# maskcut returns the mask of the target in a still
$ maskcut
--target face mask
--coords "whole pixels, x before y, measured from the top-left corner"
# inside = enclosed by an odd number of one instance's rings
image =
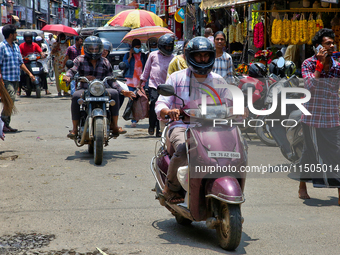
[[[62,44],[66,42],[66,40],[62,40],[60,41]]]
[[[139,48],[134,48],[134,52],[137,53],[138,53],[142,50]]]
[[[156,51],[159,49],[157,48],[151,48],[151,50],[150,48],[151,52]]]
[[[31,44],[32,42],[32,40],[27,40],[25,41],[27,44]]]

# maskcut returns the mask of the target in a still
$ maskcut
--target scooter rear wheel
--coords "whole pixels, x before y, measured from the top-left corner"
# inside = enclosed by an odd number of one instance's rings
[[[190,225],[192,222],[192,221],[178,214],[175,215],[175,216],[177,223],[181,225],[186,226]]]
[[[37,98],[41,98],[41,87],[39,83],[37,86],[36,84],[36,96]]]
[[[265,126],[259,127],[258,125],[255,129],[255,131],[260,140],[265,144],[269,146],[277,147],[278,146],[276,142],[270,133],[267,129],[267,125],[265,121],[265,116],[261,116],[263,117],[258,118],[263,121],[264,125]]]
[[[219,219],[220,223],[216,229],[219,242],[220,246],[224,249],[230,251],[235,250],[238,246],[241,240],[242,230],[242,221],[241,214],[240,205],[221,203],[219,211]]]

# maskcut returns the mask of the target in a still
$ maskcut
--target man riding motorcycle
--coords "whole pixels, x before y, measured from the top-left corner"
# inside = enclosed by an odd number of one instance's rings
[[[196,37],[189,42],[186,48],[185,55],[188,68],[171,74],[165,84],[173,85],[177,95],[183,99],[185,105],[190,104],[190,100],[200,99],[203,92],[201,90],[207,88],[206,84],[211,87],[215,88],[220,98],[225,99],[226,106],[231,106],[232,104],[230,91],[226,87],[227,84],[221,76],[215,73],[211,72],[215,61],[215,49],[210,40],[204,37]],[[187,164],[186,147],[184,133],[188,125],[179,120],[180,113],[180,109],[182,105],[182,101],[174,96],[167,97],[159,96],[155,109],[157,116],[160,120],[165,121],[167,114],[171,120],[175,121],[171,127],[168,136],[175,151],[170,162],[163,192],[164,197],[168,202],[175,203],[180,203],[185,200],[178,193],[181,188],[181,186],[177,178],[177,169]],[[216,88],[216,85],[222,85],[224,88]]]
[[[66,74],[63,78],[64,81],[69,82],[74,75],[78,72],[80,76],[85,76],[90,81],[96,79],[103,80],[105,77],[114,75],[111,65],[107,59],[102,57],[103,48],[103,44],[99,37],[91,36],[86,38],[83,45],[85,54],[77,57],[74,61],[74,66],[68,70]],[[111,113],[112,119],[110,128],[114,137],[127,132],[120,127],[118,127],[119,93],[130,98],[135,97],[134,93],[123,90],[110,81],[107,83],[107,90],[110,94],[112,99],[116,101],[115,106],[110,106],[109,108]],[[71,109],[73,128],[71,132],[66,136],[72,139],[77,137],[78,128],[80,117],[80,108],[77,101],[88,87],[88,83],[82,82],[79,89],[75,91],[72,97]]]
[[[22,57],[26,57],[28,55],[32,53],[39,53],[41,56],[41,58],[45,58],[46,56],[39,45],[37,43],[33,42],[33,33],[28,31],[27,31],[23,33],[24,40],[25,41],[19,45],[21,46],[19,46]],[[23,71],[21,74],[20,81],[21,79],[20,88],[22,87],[22,82],[24,82],[26,81],[25,76],[26,75]],[[41,79],[43,80],[41,81],[46,81],[46,84],[44,84],[44,87],[47,87],[47,82],[45,73],[43,73]],[[27,62],[29,61],[24,61],[25,64],[29,63]],[[19,95],[21,90],[22,89],[19,89]]]

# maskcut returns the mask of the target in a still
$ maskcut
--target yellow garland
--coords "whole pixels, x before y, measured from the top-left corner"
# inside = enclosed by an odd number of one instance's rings
[[[291,22],[291,44],[296,45],[298,44],[300,40],[299,25],[299,21],[297,20]]]
[[[271,40],[273,44],[281,44],[282,36],[282,20],[274,19],[273,26],[272,24],[272,29]]]
[[[300,20],[299,23],[300,40],[300,43],[303,44],[307,43],[309,38],[308,37],[308,33],[307,28],[308,30],[307,20],[303,19],[304,20]]]
[[[334,41],[337,46],[338,50],[340,46],[340,25],[336,25],[338,26],[333,26],[332,29],[333,30],[335,34],[335,38]]]
[[[235,40],[236,42],[243,43],[243,38],[242,31],[243,33],[242,29],[243,25],[242,23],[238,23],[236,27],[236,31]]]
[[[283,44],[290,44],[291,38],[291,21],[287,19],[284,19],[283,22],[283,38],[282,40]]]
[[[253,31],[254,27],[258,22],[258,17],[259,13],[257,12],[252,12],[252,26],[251,26]]]
[[[316,31],[314,32],[316,32],[323,28],[324,26],[323,21],[321,19],[317,19],[316,22]]]
[[[236,30],[234,26],[233,25],[229,25],[229,43],[234,43],[235,41],[235,34]]]
[[[243,24],[243,33],[244,41],[247,37],[247,20],[245,17]]]
[[[310,45],[312,45],[312,39],[314,36],[316,32],[316,21],[312,19],[313,20],[309,20],[308,23],[308,40],[307,44]]]

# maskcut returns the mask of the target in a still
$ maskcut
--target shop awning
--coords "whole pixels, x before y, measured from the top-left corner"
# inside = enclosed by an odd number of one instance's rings
[[[216,9],[226,7],[230,7],[239,5],[250,4],[255,2],[259,2],[259,0],[202,0],[200,7],[202,10],[209,9]]]

